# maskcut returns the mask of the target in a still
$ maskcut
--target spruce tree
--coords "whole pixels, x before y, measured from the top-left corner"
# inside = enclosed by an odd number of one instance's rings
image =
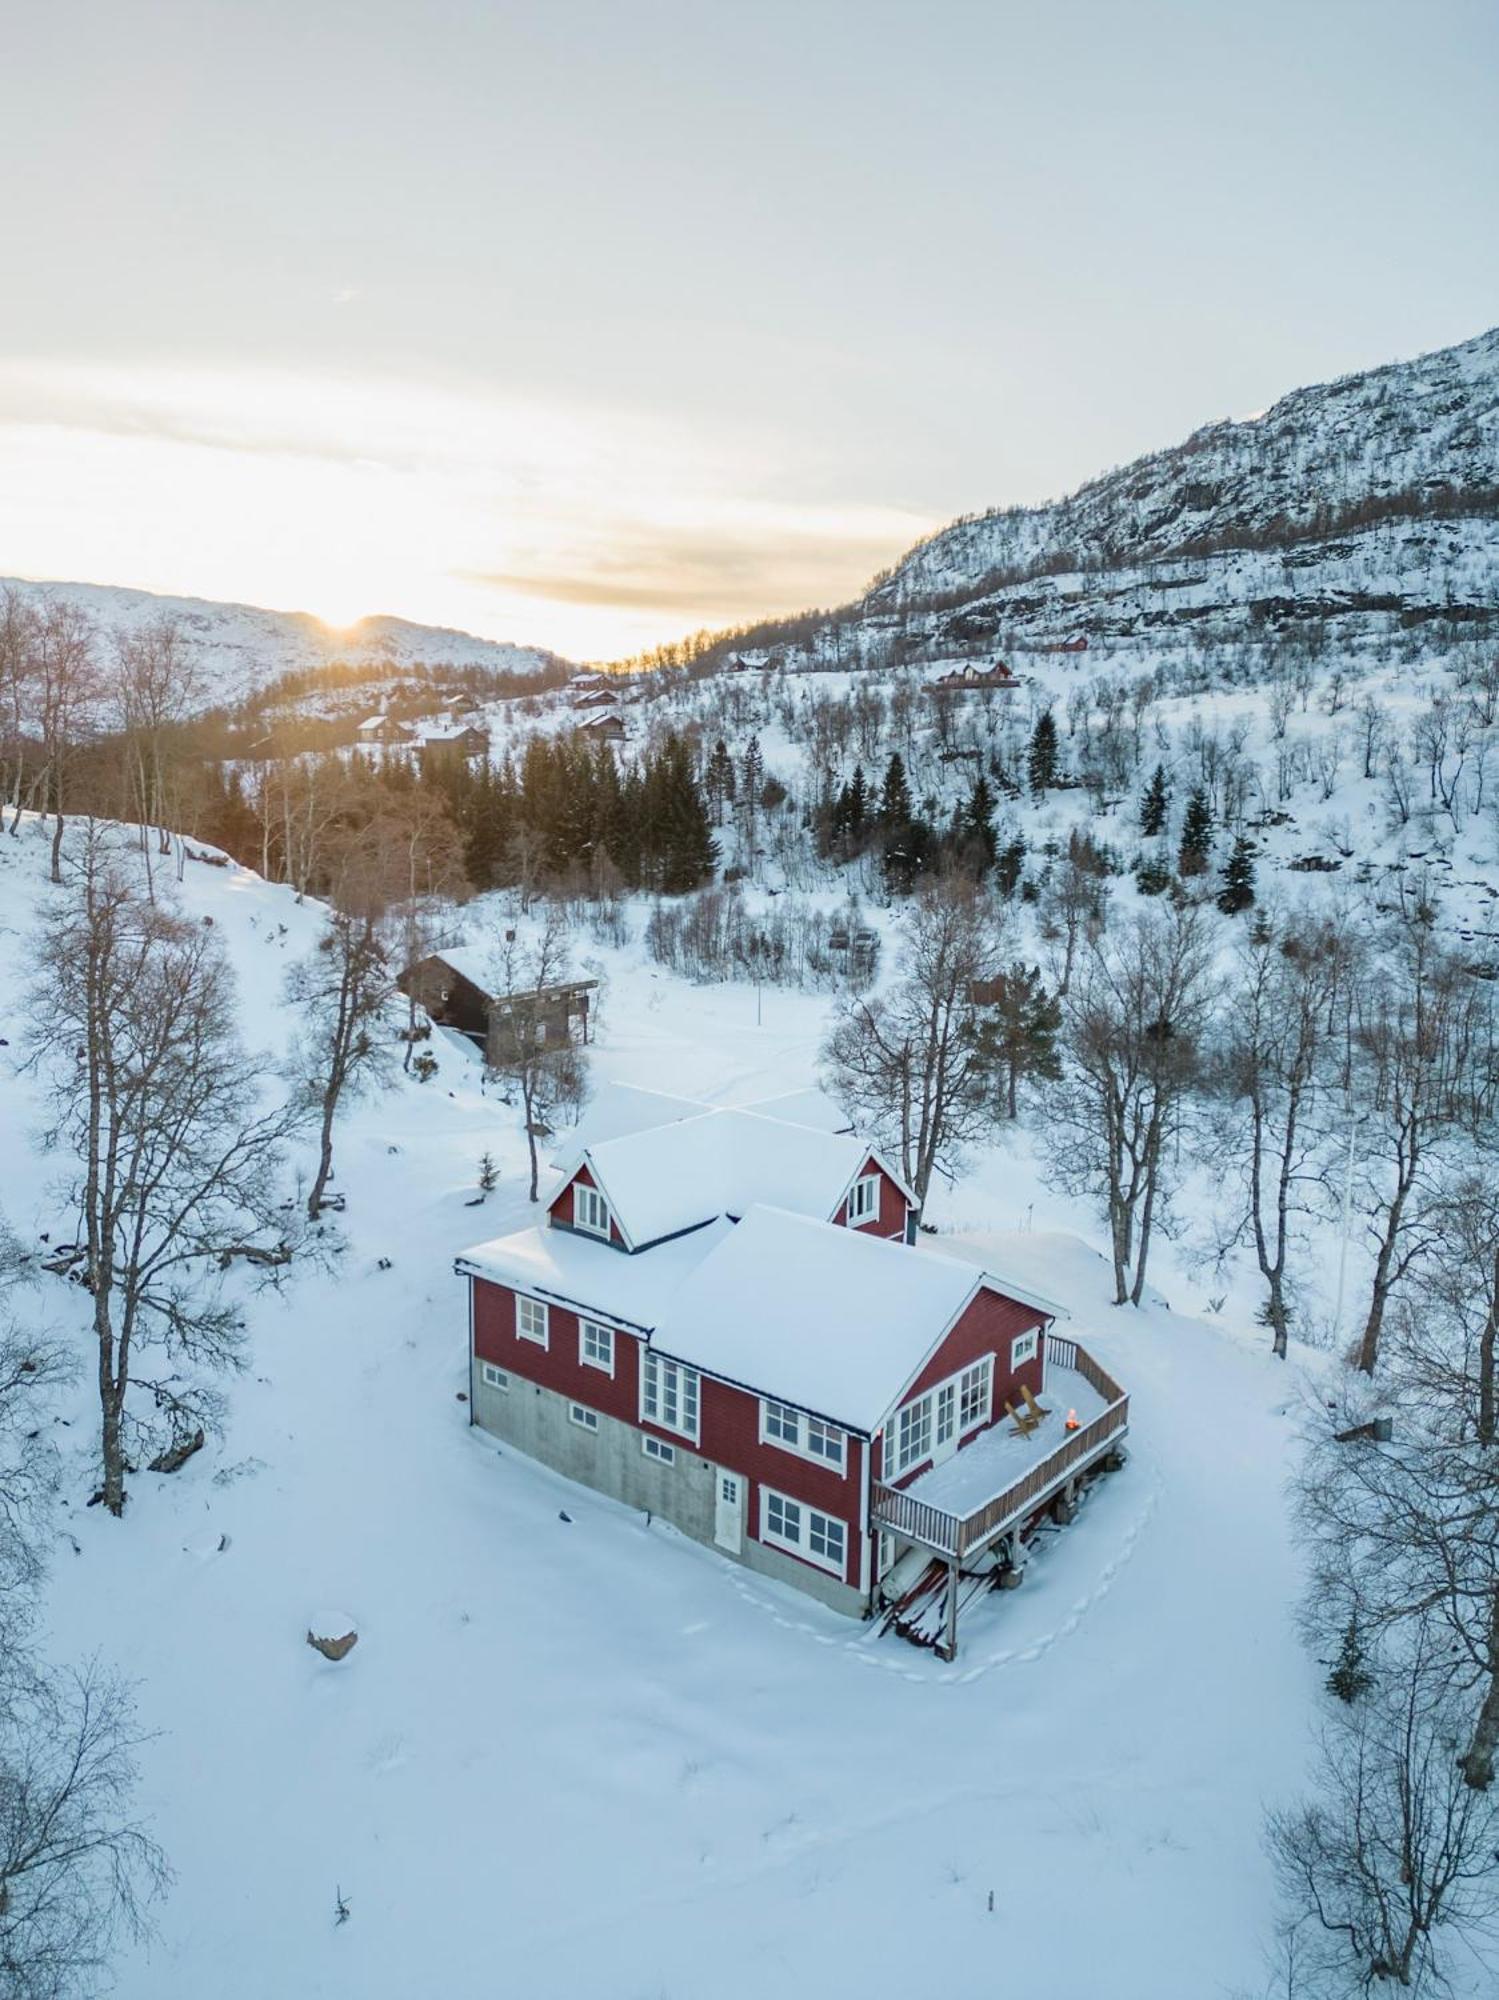
[[[1328,1675],[1325,1684],[1327,1691],[1346,1704],[1352,1704],[1373,1686],[1373,1677],[1364,1663],[1365,1657],[1355,1616],[1350,1616],[1343,1638],[1338,1658]]]
[[[1205,791],[1199,786],[1190,794],[1185,813],[1178,862],[1178,872],[1183,877],[1198,876],[1206,871],[1211,850],[1213,821],[1211,810]]]
[[[861,838],[865,830],[869,814],[869,792],[862,765],[856,765],[847,793],[849,806],[847,831],[850,838],[857,840]]]
[[[1019,1083],[1028,1078],[1055,1080],[1063,1074],[1056,1046],[1062,1019],[1061,1005],[1043,986],[1039,969],[1017,961],[995,983],[996,999],[983,1010],[976,1032],[981,1051],[997,1070],[1002,1094],[1003,1115],[1013,1120],[1017,1115]]]
[[[668,736],[657,765],[655,792],[658,820],[659,886],[664,893],[681,894],[698,886],[712,875],[719,853],[712,835],[708,812],[693,773],[686,743],[674,733]]]
[[[1251,907],[1255,901],[1255,876],[1252,845],[1242,834],[1237,839],[1223,871],[1223,885],[1216,900],[1219,910],[1228,915],[1236,915]]]
[[[1052,712],[1048,708],[1037,720],[1027,754],[1028,781],[1032,795],[1039,796],[1055,786],[1058,773],[1058,735]]]
[[[898,829],[909,823],[913,816],[913,806],[903,761],[898,753],[893,753],[890,759],[883,783],[879,816],[882,826],[888,830]]]
[[[985,868],[994,862],[997,844],[994,823],[995,801],[993,790],[984,774],[979,771],[962,813],[961,826],[963,838],[978,850]]]
[[[713,809],[715,824],[722,825],[724,809],[735,801],[735,772],[733,760],[727,749],[724,739],[720,737],[715,743],[706,768],[705,784]]]
[[[1139,819],[1141,833],[1148,837],[1155,837],[1161,834],[1165,826],[1169,807],[1170,791],[1163,765],[1158,763],[1143,799]]]

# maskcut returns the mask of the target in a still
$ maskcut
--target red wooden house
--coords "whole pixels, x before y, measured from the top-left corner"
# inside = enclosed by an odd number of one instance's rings
[[[1069,1508],[1078,1482],[1120,1446],[1128,1421],[1128,1398],[1072,1344],[1051,1334],[1058,1308],[961,1260],[915,1247],[912,1196],[890,1164],[863,1140],[747,1111],[704,1111],[587,1145],[568,1162],[544,1224],[476,1247],[457,1261],[470,1283],[471,1420],[555,1468],[853,1616],[943,1585],[947,1612],[938,1645],[951,1657],[963,1580],[1018,1573],[1020,1536],[1043,1507]]]

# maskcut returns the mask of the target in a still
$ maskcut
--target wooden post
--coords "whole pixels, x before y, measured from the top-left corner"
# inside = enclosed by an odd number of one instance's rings
[[[950,1662],[956,1658],[957,1640],[958,1600],[960,1572],[958,1559],[949,1559],[946,1605],[945,1634],[942,1646],[938,1649],[940,1657]]]

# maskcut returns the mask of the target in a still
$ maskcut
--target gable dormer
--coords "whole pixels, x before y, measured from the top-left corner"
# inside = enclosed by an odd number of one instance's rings
[[[627,1248],[623,1235],[608,1198],[586,1161],[577,1168],[548,1206],[548,1219],[551,1226],[568,1228],[580,1234],[592,1236],[617,1248]]]

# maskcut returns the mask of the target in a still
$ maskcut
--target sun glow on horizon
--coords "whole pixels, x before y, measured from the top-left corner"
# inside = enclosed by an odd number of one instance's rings
[[[782,497],[796,474],[756,440],[726,432],[710,442],[664,420],[632,412],[504,403],[485,393],[381,378],[321,378],[267,370],[105,369],[54,363],[0,364],[0,573],[92,581],[311,614],[337,637],[382,614],[547,648],[576,657],[614,658],[687,632],[845,597],[931,524],[918,516],[862,505],[795,506]]]

